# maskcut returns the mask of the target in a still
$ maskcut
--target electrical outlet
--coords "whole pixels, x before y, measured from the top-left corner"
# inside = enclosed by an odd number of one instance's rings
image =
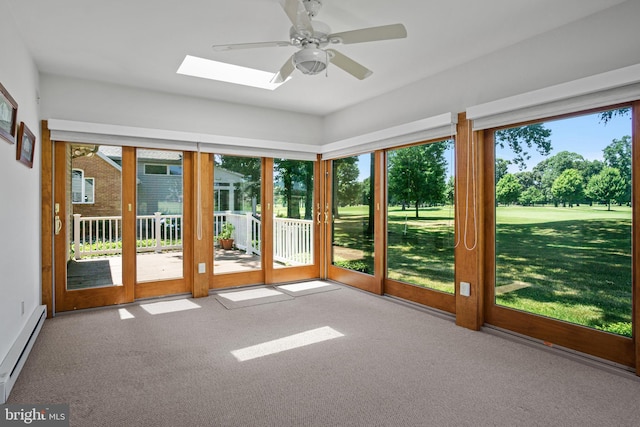
[[[470,295],[470,283],[468,282],[460,282],[460,295],[463,296],[469,297]]]
[[[198,273],[202,274],[205,273],[206,273],[206,263],[199,263],[198,266]]]

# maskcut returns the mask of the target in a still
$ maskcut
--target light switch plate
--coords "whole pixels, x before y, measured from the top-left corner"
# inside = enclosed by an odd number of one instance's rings
[[[202,274],[206,272],[206,263],[199,263],[198,266],[198,273]]]

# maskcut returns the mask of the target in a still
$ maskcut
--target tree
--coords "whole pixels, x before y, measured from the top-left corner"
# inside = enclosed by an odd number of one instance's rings
[[[506,174],[498,183],[496,186],[496,199],[498,202],[506,205],[517,202],[520,195],[522,191],[522,186],[516,177],[512,174]]]
[[[560,175],[554,182],[551,189],[553,195],[557,200],[562,201],[563,206],[568,203],[569,207],[573,207],[573,204],[581,198],[583,194],[583,178],[580,172],[576,169],[567,169],[560,174]]]
[[[513,152],[515,156],[511,161],[518,166],[522,171],[526,166],[526,161],[531,158],[528,150],[534,147],[541,155],[546,156],[551,152],[551,141],[549,138],[551,135],[551,129],[545,128],[543,124],[535,124],[511,128],[500,130],[495,132],[495,143],[502,148],[508,146]]]
[[[535,187],[528,187],[521,193],[518,199],[518,203],[524,206],[532,206],[536,204],[542,204],[546,201],[544,195],[541,190]]]
[[[278,177],[282,182],[282,192],[287,208],[287,218],[299,218],[300,214],[297,200],[303,197],[305,198],[305,219],[311,219],[313,206],[313,162],[287,159],[274,159],[274,170],[278,173]]]
[[[630,136],[624,136],[620,139],[614,139],[611,144],[604,148],[603,155],[606,166],[618,169],[620,175],[625,182],[625,190],[616,200],[619,204],[631,202],[632,168],[632,144]]]
[[[215,163],[226,170],[238,173],[244,176],[245,182],[241,185],[237,185],[236,197],[240,197],[243,192],[251,198],[256,203],[260,203],[261,189],[261,167],[262,163],[260,158],[232,156],[228,155],[217,155],[215,158]],[[235,206],[241,206],[238,202]]]
[[[552,190],[553,183],[565,170],[570,169],[581,170],[581,165],[585,160],[580,154],[567,151],[562,151],[557,154],[542,161],[535,166],[532,172],[536,178],[540,183],[540,189],[548,200],[554,198]],[[557,204],[557,199],[553,202]]]
[[[392,151],[389,156],[388,181],[389,194],[393,196],[393,200],[400,200],[405,205],[413,204],[415,208],[415,217],[419,218],[419,206],[423,203],[436,204],[445,202],[446,176],[446,165],[445,152],[448,146],[448,141],[415,146]]]
[[[607,204],[608,209],[610,211],[611,201],[619,200],[626,190],[626,183],[619,170],[615,168],[605,167],[598,175],[594,175],[589,181],[585,191],[586,195],[594,200],[604,202]]]
[[[496,158],[495,165],[495,183],[499,182],[502,177],[508,173],[508,167],[511,163],[511,161],[505,160],[500,158]]]
[[[612,118],[617,116],[622,117],[629,115],[631,113],[631,109],[630,107],[626,107],[624,108],[611,110],[600,113],[600,121],[604,123],[606,125]]]
[[[445,193],[445,198],[446,202],[450,204],[454,204],[455,202],[455,178],[452,174],[446,184]]]
[[[358,156],[354,156],[334,160],[333,165],[333,216],[339,219],[338,206],[345,206],[358,204],[360,199],[361,191],[361,186],[358,181],[359,171],[357,164],[358,160]]]

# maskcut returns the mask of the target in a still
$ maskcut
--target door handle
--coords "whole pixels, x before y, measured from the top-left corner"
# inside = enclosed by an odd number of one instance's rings
[[[325,205],[324,221],[326,225],[327,223],[328,225],[329,215],[329,206],[327,202]]]
[[[62,221],[61,221],[59,216],[57,214],[55,217],[55,235],[58,235],[60,232],[62,228]]]

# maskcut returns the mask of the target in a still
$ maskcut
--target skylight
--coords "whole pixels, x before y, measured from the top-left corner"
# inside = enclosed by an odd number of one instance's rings
[[[272,83],[271,81],[274,77],[274,73],[211,60],[187,55],[177,71],[180,74],[209,79],[265,89],[274,90],[279,87],[282,83]]]

